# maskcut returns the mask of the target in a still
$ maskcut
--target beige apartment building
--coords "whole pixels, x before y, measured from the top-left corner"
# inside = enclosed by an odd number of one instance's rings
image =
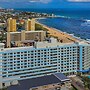
[[[17,28],[16,23],[16,19],[9,18],[7,21],[7,32],[16,32]]]
[[[26,31],[34,31],[35,29],[35,19],[28,19],[27,21],[26,19],[25,26]]]
[[[44,41],[46,37],[46,32],[44,31],[27,31],[23,30],[20,32],[7,32],[7,47],[11,47],[11,42],[15,43],[15,46],[22,46],[23,43],[27,42],[31,43],[29,42],[36,41]]]

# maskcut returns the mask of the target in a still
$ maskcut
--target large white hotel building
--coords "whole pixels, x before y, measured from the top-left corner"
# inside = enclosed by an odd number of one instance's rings
[[[65,73],[68,74],[73,74],[77,73],[77,70],[81,70],[80,71],[84,70],[88,70],[90,67],[90,44],[84,42],[76,43],[68,43],[64,44],[64,43],[57,42],[57,40],[53,38],[52,38],[47,42],[35,42],[34,46],[22,47],[8,48],[4,48],[4,44],[1,43],[0,46],[0,88],[4,87],[2,86],[7,86],[12,85],[18,82],[16,81],[18,80],[22,80],[24,79],[38,77],[54,73],[59,72]]]

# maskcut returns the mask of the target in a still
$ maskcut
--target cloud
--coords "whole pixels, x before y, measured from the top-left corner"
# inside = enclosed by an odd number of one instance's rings
[[[0,0],[0,2],[24,2],[37,3],[48,3],[52,1],[53,0]]]
[[[35,3],[36,2],[47,3],[51,2],[53,0],[29,0],[29,2]]]
[[[67,0],[70,2],[90,2],[90,0]]]
[[[40,0],[30,0],[28,1],[32,3],[36,2],[40,2]]]
[[[52,1],[53,0],[39,0],[43,3],[48,3]]]

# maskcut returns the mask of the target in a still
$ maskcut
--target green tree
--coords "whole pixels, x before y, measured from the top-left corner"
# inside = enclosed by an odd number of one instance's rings
[[[85,88],[90,90],[90,79],[87,77],[83,76],[83,78],[82,76]]]

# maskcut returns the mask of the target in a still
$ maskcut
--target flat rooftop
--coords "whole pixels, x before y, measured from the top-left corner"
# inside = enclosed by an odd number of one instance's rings
[[[34,42],[34,45],[30,46],[21,46],[9,48],[5,48],[1,51],[6,51],[7,52],[11,50],[11,51],[15,50],[13,51],[17,50],[21,51],[19,50],[29,50],[30,48],[30,50],[42,48],[52,48],[59,47],[63,47],[67,46],[65,47],[70,46],[80,46],[78,45],[86,46],[90,46],[90,43],[84,42],[79,42],[73,43],[75,42],[65,43],[61,43],[54,40],[50,42],[45,41],[41,42]],[[26,42],[27,42],[27,41],[23,41]],[[32,42],[33,42],[34,41],[32,41]],[[1,45],[2,45],[2,44],[1,43]],[[28,41],[28,42],[29,42],[29,41]],[[31,41],[30,41],[30,42],[31,42]]]
[[[29,90],[31,88],[36,88],[42,86],[44,86],[52,84],[58,84],[59,83],[60,84],[64,82],[70,81],[71,80],[67,78],[64,74],[60,73],[55,73],[57,74],[53,74],[45,76],[34,78],[25,80],[19,81],[19,84],[18,85],[9,87],[8,90]]]
[[[58,44],[52,43],[54,44],[50,43],[44,42],[46,43],[42,42],[38,42],[33,46],[24,46],[20,47],[19,45],[19,47],[5,48],[1,51],[7,51],[7,52],[11,50],[11,51],[15,50],[13,51],[17,50],[21,51],[19,50],[29,50],[30,48],[30,50],[42,48],[49,48],[54,47],[52,48],[59,46],[63,47],[64,46],[75,46],[76,45],[77,47],[77,44],[73,43],[65,43],[67,44],[63,43],[56,43]]]
[[[20,32],[25,31],[25,33],[29,33],[38,32],[46,32],[42,30],[34,31],[29,31],[21,30],[23,31],[11,32],[6,32],[12,34],[22,33]]]

